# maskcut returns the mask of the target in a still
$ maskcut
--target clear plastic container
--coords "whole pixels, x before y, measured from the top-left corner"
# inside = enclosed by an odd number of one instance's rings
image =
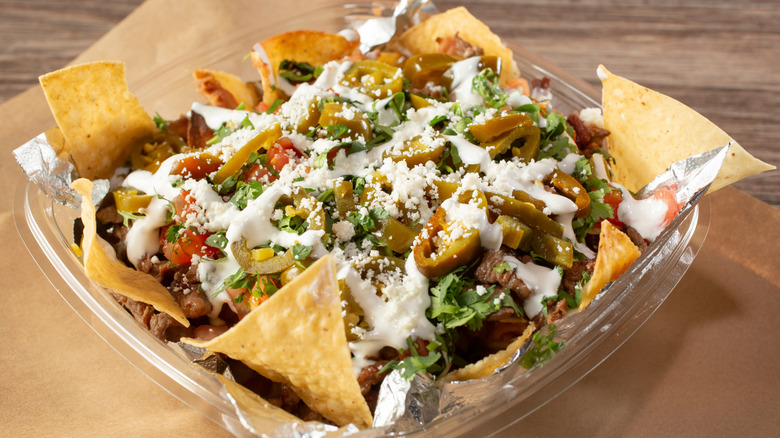
[[[615,282],[584,312],[572,315],[559,322],[559,339],[566,342],[566,347],[545,365],[523,373],[502,373],[504,381],[499,391],[482,392],[475,386],[467,407],[450,411],[426,426],[414,428],[393,435],[417,436],[433,432],[438,435],[455,435],[479,428],[479,436],[497,432],[509,424],[497,424],[494,418],[511,409],[514,421],[519,421],[568,388],[603,361],[630,337],[657,309],[678,283],[698,252],[709,228],[709,203],[706,199],[689,212],[676,228],[666,230],[632,267],[630,271]],[[203,370],[150,334],[107,294],[88,280],[80,262],[71,249],[73,220],[80,214],[77,210],[62,206],[44,195],[37,186],[21,179],[15,192],[14,215],[20,236],[43,273],[76,313],[121,355],[148,377],[181,401],[236,435],[248,434],[214,376]],[[313,29],[336,32],[354,22],[369,18],[381,7],[386,16],[392,11],[392,2],[369,2],[344,4],[332,1],[319,3],[293,16],[276,16],[272,23],[230,37],[173,60],[167,65],[129,84],[148,111],[171,119],[188,110],[192,102],[201,100],[194,87],[190,70],[197,68],[210,68],[233,72],[244,78],[258,77],[249,62],[241,60],[255,42],[284,31],[296,29]],[[528,79],[550,77],[555,109],[565,114],[578,109],[599,105],[600,93],[584,82],[571,76],[524,49],[511,45],[523,76]],[[384,430],[368,430],[357,436],[382,436]],[[481,382],[469,382],[465,385],[477,385]],[[134,70],[142,66],[127,66]]]

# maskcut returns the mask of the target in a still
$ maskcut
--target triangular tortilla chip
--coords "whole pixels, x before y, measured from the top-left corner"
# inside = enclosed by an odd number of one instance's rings
[[[446,382],[457,381],[464,381],[486,377],[494,373],[500,367],[508,363],[508,362],[518,349],[524,345],[533,334],[535,326],[531,323],[522,334],[505,349],[490,355],[473,364],[470,364],[465,367],[452,372],[446,375],[443,380]]]
[[[86,274],[90,280],[103,287],[134,300],[148,304],[154,307],[157,311],[166,313],[186,327],[190,325],[179,305],[167,289],[152,276],[129,267],[113,258],[109,257],[101,245],[96,230],[95,208],[92,203],[92,194],[93,184],[87,179],[81,178],[71,183],[71,187],[82,196],[81,211],[81,217],[84,227],[82,244],[83,258]]]
[[[583,289],[578,310],[584,310],[607,283],[615,280],[627,270],[631,263],[635,261],[641,253],[637,247],[626,234],[622,232],[606,220],[601,222],[600,238],[596,260],[592,276]]]
[[[39,79],[52,113],[65,140],[65,149],[58,154],[67,161],[72,161],[81,177],[92,179],[111,177],[115,169],[125,163],[133,146],[140,140],[156,132],[156,126],[135,97],[128,90],[125,75],[125,64],[120,62],[103,61],[72,66],[41,76]]]
[[[615,159],[614,180],[632,191],[636,192],[666,170],[669,165],[680,160],[733,142],[728,155],[718,176],[711,186],[710,192],[749,176],[776,168],[753,157],[723,131],[704,117],[678,101],[609,72],[603,66],[599,66],[599,75],[602,79],[604,124],[609,132],[609,152]]]
[[[256,308],[225,333],[207,342],[189,339],[183,341],[213,352],[220,352],[240,361],[269,379],[291,385],[299,397],[311,408],[340,426],[351,423],[361,428],[371,427],[372,417],[354,373],[343,322],[335,262],[331,256],[325,256],[308,268],[264,303]]]
[[[471,44],[484,50],[484,55],[497,56],[501,59],[502,67],[499,84],[504,85],[510,80],[517,78],[520,74],[517,66],[513,59],[513,52],[505,46],[499,37],[491,31],[489,27],[470,14],[465,7],[457,7],[435,15],[407,30],[400,37],[399,43],[414,54],[427,53],[436,53],[439,49],[439,44],[435,39],[440,38],[454,37],[456,33],[462,39]]]
[[[257,91],[253,86],[249,85],[236,76],[232,74],[220,71],[199,69],[193,71],[193,76],[199,93],[208,100],[210,105],[216,106],[233,110],[240,105],[244,104],[248,110],[252,110],[259,101],[259,96]]]
[[[259,43],[251,52],[251,58],[254,66],[259,71],[262,78],[263,90],[263,102],[271,106],[276,99],[285,99],[285,94],[277,88],[278,80],[277,74],[279,65],[284,59],[299,62],[306,62],[316,67],[331,61],[340,59],[351,54],[359,44],[358,40],[348,40],[344,36],[317,31],[292,31],[274,36]]]

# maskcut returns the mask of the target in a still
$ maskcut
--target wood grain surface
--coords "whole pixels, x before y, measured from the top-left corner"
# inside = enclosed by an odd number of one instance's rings
[[[506,39],[527,48],[589,83],[598,86],[595,71],[598,64],[604,64],[613,72],[678,99],[708,117],[757,157],[775,166],[780,165],[780,74],[780,1],[676,0],[476,0],[471,2],[435,1],[441,10],[465,3],[473,13]],[[138,0],[73,0],[66,2],[51,0],[0,0],[0,103],[37,84],[37,76],[63,66],[104,34],[142,2]],[[780,209],[780,170],[737,183],[738,188]]]

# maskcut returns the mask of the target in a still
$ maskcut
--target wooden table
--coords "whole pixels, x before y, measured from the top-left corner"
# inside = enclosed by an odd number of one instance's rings
[[[440,0],[435,2],[441,10],[465,3],[473,13],[505,38],[539,54],[578,77],[598,86],[594,69],[601,63],[614,72],[683,101],[712,120],[758,158],[775,165],[780,164],[780,118],[777,114],[780,106],[780,4],[761,0],[728,1],[668,0],[631,1],[567,0],[538,1],[504,0],[461,2]],[[143,0],[113,0],[108,2],[37,0],[0,0],[0,41],[4,42],[0,54],[0,103],[37,83],[37,76],[65,65],[133,10]],[[736,184],[738,188],[776,207],[780,207],[780,170]]]

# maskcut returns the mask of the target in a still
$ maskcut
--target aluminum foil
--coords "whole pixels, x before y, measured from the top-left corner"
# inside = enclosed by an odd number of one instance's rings
[[[535,344],[530,340],[513,355],[510,361],[488,377],[471,381],[438,384],[431,375],[419,374],[410,380],[403,379],[398,371],[391,372],[382,383],[374,417],[374,429],[360,431],[352,426],[341,428],[314,422],[290,421],[289,414],[250,402],[225,386],[223,395],[234,407],[243,429],[230,430],[237,436],[292,436],[304,438],[317,438],[325,436],[346,436],[377,437],[400,432],[423,431],[457,414],[459,425],[467,425],[469,421],[479,422],[488,411],[481,405],[488,399],[494,407],[497,402],[516,403],[532,391],[525,386],[543,364],[538,364],[528,370],[519,365],[518,360]],[[679,238],[676,228],[680,219],[700,200],[716,177],[727,154],[730,144],[676,163],[639,192],[639,197],[651,196],[658,188],[673,189],[679,202],[684,205],[678,217],[653,245],[660,248],[652,255],[660,260],[658,253],[668,247],[667,243]],[[73,165],[57,158],[44,133],[12,152],[28,177],[53,199],[63,204],[78,207],[79,197],[68,187],[75,172]],[[361,36],[361,52],[366,53],[391,41],[398,31],[420,19],[420,15],[436,12],[433,3],[426,0],[402,0],[397,4],[391,16],[372,19],[352,26]],[[229,366],[217,356],[204,356],[205,350],[180,343],[171,345],[179,354],[215,373],[233,381]],[[566,317],[558,323],[558,339],[571,339],[574,333],[582,332],[583,312]],[[96,204],[109,190],[108,180],[96,181],[94,197]],[[612,304],[597,298],[591,306],[600,308]],[[611,328],[607,325],[599,328],[602,332]],[[652,269],[655,264],[649,263],[644,269]],[[568,352],[565,348],[557,355],[562,356]]]
[[[13,155],[31,183],[35,183],[46,195],[60,203],[75,208],[79,208],[81,197],[70,186],[76,171],[72,163],[60,159],[48,141],[46,135],[42,133],[13,151]],[[94,204],[98,205],[108,192],[110,185],[107,180],[95,180],[92,195]]]

